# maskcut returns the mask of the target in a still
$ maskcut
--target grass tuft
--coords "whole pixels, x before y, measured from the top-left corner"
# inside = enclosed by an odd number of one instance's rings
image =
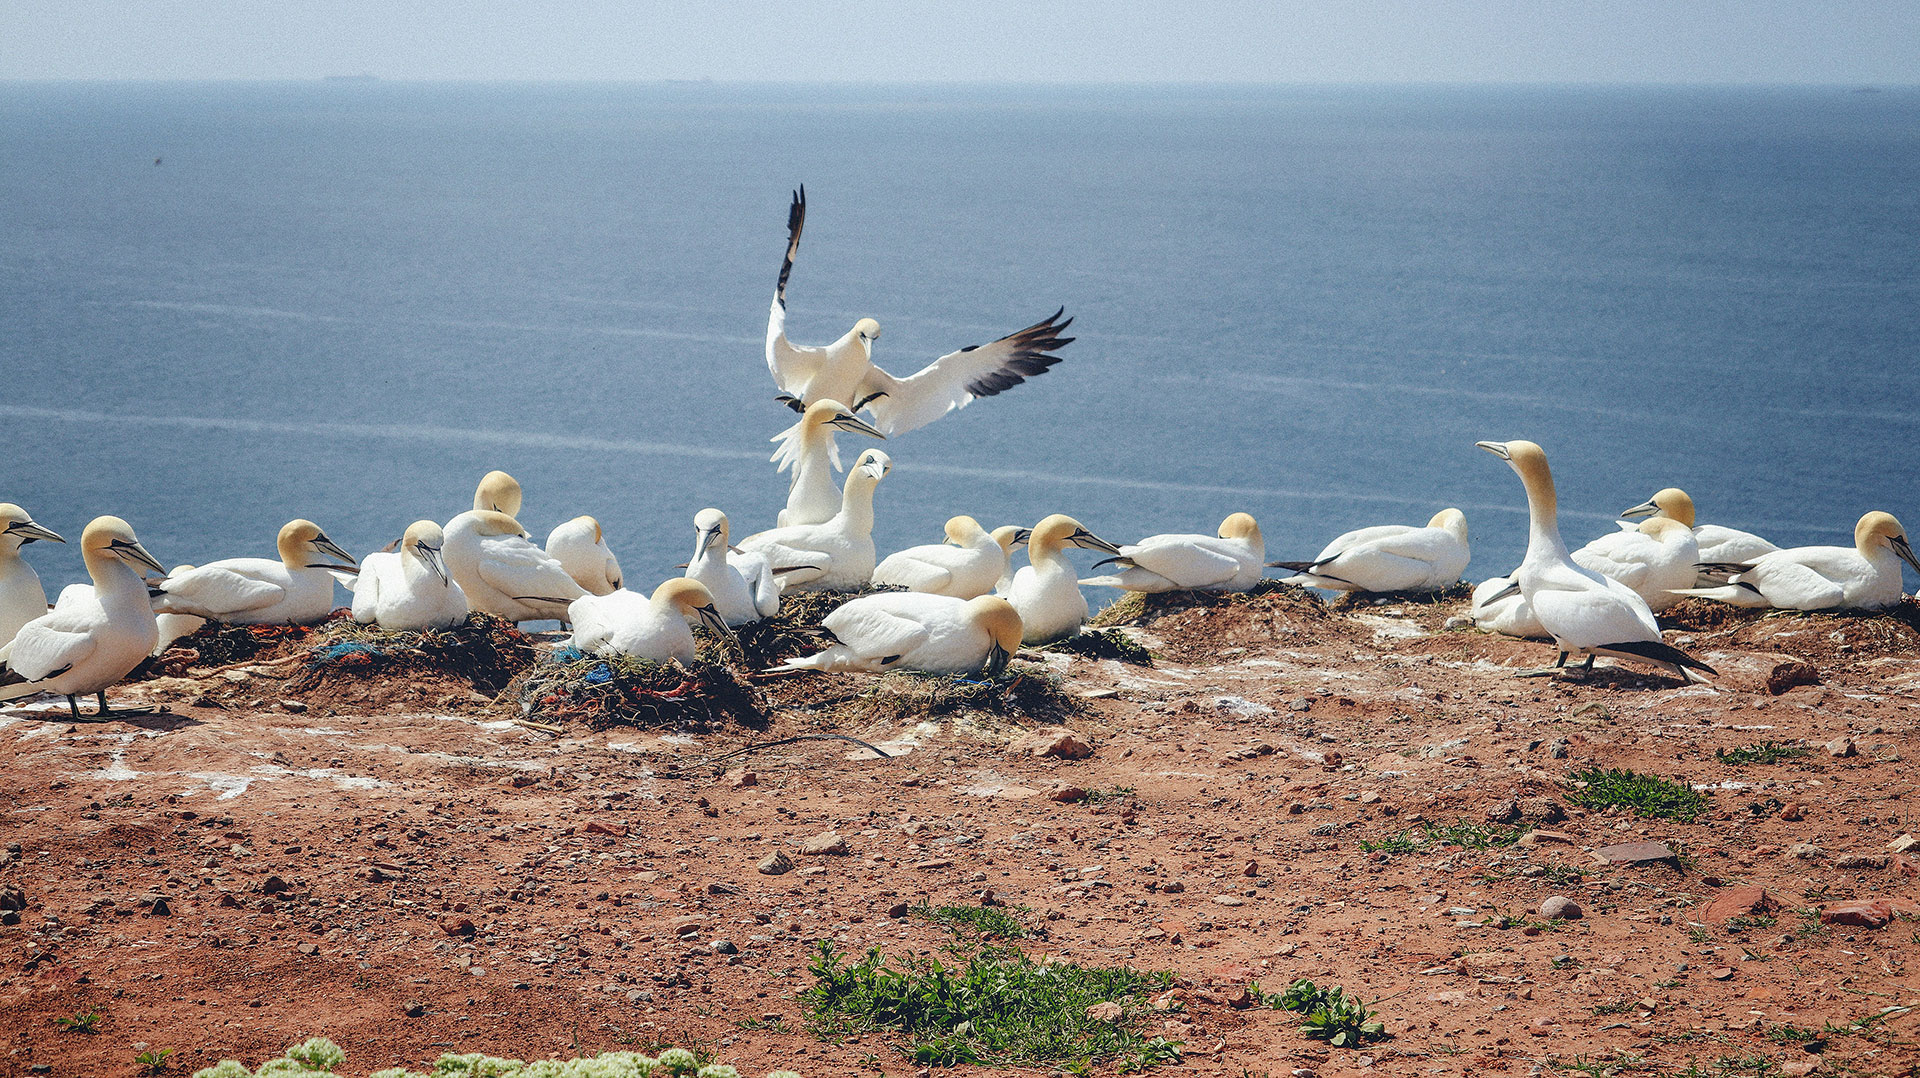
[[[1752,764],[1772,764],[1784,759],[1803,757],[1808,754],[1808,748],[1796,745],[1783,745],[1769,740],[1742,747],[1716,750],[1715,755],[1719,761],[1730,766],[1744,766]]]
[[[1368,1042],[1387,1039],[1383,1022],[1376,1020],[1374,1011],[1365,1007],[1359,997],[1349,997],[1344,989],[1338,986],[1322,987],[1309,980],[1295,980],[1283,993],[1263,997],[1270,1006],[1301,1014],[1303,1021],[1302,1031],[1312,1038],[1324,1040],[1334,1047],[1359,1048]]]
[[[947,927],[958,935],[969,935],[978,940],[993,939],[1015,940],[1027,938],[1031,935],[1045,935],[1045,929],[1029,929],[1016,915],[998,907],[949,905],[935,908],[925,899],[908,909],[909,916]]]
[[[1470,849],[1492,849],[1511,845],[1528,832],[1527,828],[1477,824],[1467,821],[1460,821],[1450,825],[1423,824],[1416,828],[1408,828],[1377,839],[1359,839],[1358,844],[1363,852],[1383,851],[1393,855],[1417,852],[1434,845],[1455,845]]]
[[[1597,810],[1616,805],[1630,809],[1642,817],[1666,819],[1690,823],[1707,809],[1708,798],[1686,784],[1622,769],[1587,768],[1569,775],[1568,796],[1574,803],[1590,810]]]

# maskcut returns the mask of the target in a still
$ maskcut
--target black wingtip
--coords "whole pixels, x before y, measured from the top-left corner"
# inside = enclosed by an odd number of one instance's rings
[[[1281,568],[1296,572],[1308,572],[1318,563],[1310,561],[1300,562],[1277,561],[1266,563],[1267,568]]]
[[[1715,669],[1672,646],[1658,641],[1634,641],[1605,645],[1599,650],[1637,656],[1650,661],[1682,668],[1695,669],[1711,674],[1718,674]]]

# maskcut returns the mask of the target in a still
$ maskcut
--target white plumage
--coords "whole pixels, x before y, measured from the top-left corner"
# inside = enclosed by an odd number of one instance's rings
[[[877,562],[872,538],[874,489],[892,468],[888,454],[871,448],[861,455],[846,480],[840,511],[826,523],[780,527],[746,537],[738,544],[742,550],[763,556],[771,566],[783,590],[822,591],[853,591],[868,584]]]
[[[48,691],[66,696],[75,719],[81,718],[75,696],[97,693],[101,716],[111,715],[104,693],[151,654],[157,634],[147,586],[133,566],[162,571],[160,564],[142,547],[129,524],[117,517],[105,516],[94,519],[82,533],[82,554],[93,585],[66,587],[54,609],[22,626],[11,641],[0,647],[0,668],[23,682],[0,687],[0,701]]]
[[[1004,597],[1013,605],[1023,624],[1023,643],[1043,643],[1078,634],[1090,610],[1078,584],[1074,568],[1061,551],[1069,545],[1118,555],[1119,548],[1091,533],[1071,517],[1057,514],[1045,518],[1031,530],[1028,546],[1029,565],[1017,571]]]
[[[782,664],[774,670],[869,671],[913,670],[937,674],[997,676],[1021,644],[1021,619],[1008,602],[993,595],[964,599],[944,595],[910,592],[874,594],[853,599],[830,612],[822,623],[834,641],[821,652]]]
[[[1698,560],[1702,562],[1746,562],[1779,549],[1775,544],[1751,533],[1717,525],[1695,525],[1695,504],[1686,492],[1678,488],[1665,488],[1643,503],[1626,510],[1620,515],[1630,520],[1648,516],[1673,519],[1690,529],[1696,541]],[[1622,523],[1621,530],[1631,530],[1635,525]]]
[[[1049,318],[985,345],[969,346],[943,356],[912,376],[897,378],[873,364],[870,350],[881,329],[875,320],[863,317],[841,338],[826,346],[795,346],[785,336],[786,289],[804,225],[806,205],[803,188],[795,192],[789,214],[789,240],[769,316],[765,354],[769,369],[782,393],[802,407],[824,400],[846,401],[853,411],[870,410],[878,430],[889,436],[922,426],[979,397],[994,395],[1045,371],[1061,358],[1052,353],[1074,339],[1060,336],[1073,319],[1061,320],[1063,308]]]
[[[296,625],[320,622],[333,610],[334,572],[353,568],[353,558],[329,539],[314,522],[298,518],[282,527],[276,540],[280,559],[232,558],[204,564],[159,583],[153,602],[155,612],[186,614],[235,625]]]
[[[763,555],[744,551],[735,554],[729,547],[730,523],[723,511],[708,507],[696,514],[696,549],[687,566],[687,577],[697,581],[707,588],[720,615],[729,627],[738,627],[770,617],[779,612],[781,591],[771,567]]]
[[[1294,570],[1297,575],[1285,579],[1287,583],[1339,591],[1378,592],[1425,591],[1444,589],[1458,581],[1470,559],[1467,523],[1459,509],[1449,508],[1435,514],[1425,526],[1381,525],[1352,530],[1335,538],[1310,562],[1275,562],[1272,566]]]
[[[1177,590],[1246,591],[1261,579],[1265,549],[1260,529],[1251,514],[1234,513],[1223,521],[1216,536],[1176,533],[1150,536],[1132,544],[1120,545],[1118,555],[1095,565],[1116,564],[1122,568],[1115,574],[1079,580],[1078,584],[1111,587],[1132,591],[1153,593]]]
[[[687,578],[675,578],[662,583],[649,598],[624,589],[603,596],[585,595],[573,601],[566,614],[573,627],[572,645],[583,651],[602,656],[628,655],[654,662],[678,661],[689,664],[695,660],[695,641],[687,620],[696,617],[725,636],[729,631],[713,605],[713,598],[704,586]]]
[[[49,612],[44,588],[37,574],[19,554],[25,545],[42,539],[65,543],[57,534],[33,521],[25,510],[13,503],[0,503],[0,646],[10,641],[23,625]]]
[[[455,516],[444,528],[443,560],[448,573],[463,591],[471,609],[495,615],[514,622],[565,618],[568,604],[586,594],[560,563],[532,544],[517,521],[504,513],[475,509]]]
[[[449,577],[442,561],[443,529],[432,520],[421,520],[409,525],[397,551],[372,553],[361,561],[361,571],[349,589],[353,592],[352,617],[359,624],[374,624],[389,630],[418,632],[462,625],[470,612],[465,594]]]
[[[1008,573],[1009,549],[1020,536],[1020,529],[1006,528],[989,534],[973,517],[961,515],[949,519],[945,526],[946,543],[911,547],[891,554],[876,566],[871,580],[874,584],[904,587],[911,591],[969,599],[992,592],[1000,579]]]
[[[618,561],[606,543],[601,525],[593,516],[580,516],[556,526],[550,533],[545,544],[546,555],[558,561],[571,578],[584,590],[592,594],[604,595],[621,588],[623,576]]]
[[[189,614],[160,613],[155,615],[157,637],[153,652],[154,656],[161,654],[179,640],[195,632],[207,623],[207,619]],[[196,567],[191,564],[182,564],[175,567],[168,573],[168,577],[184,574]],[[351,589],[354,575],[342,573],[343,583]]]
[[[1654,613],[1666,610],[1682,598],[1676,591],[1692,586],[1697,576],[1696,564],[1700,559],[1693,531],[1680,521],[1657,516],[1644,521],[1632,530],[1604,534],[1571,554],[1574,563],[1600,573],[1627,586],[1647,602]]]
[[[796,423],[771,439],[779,445],[770,459],[778,465],[777,472],[792,472],[787,502],[776,518],[779,527],[826,522],[839,511],[842,493],[833,476],[841,467],[835,435],[839,429],[884,438],[879,431],[862,421],[837,400],[825,399],[810,403]]]
[[[1699,595],[1741,606],[1804,610],[1839,609],[1881,609],[1899,602],[1903,594],[1901,562],[1920,568],[1899,521],[1887,512],[1867,512],[1856,524],[1854,547],[1820,546],[1779,549],[1742,564],[1705,565],[1728,576],[1726,584],[1684,590],[1684,594]]]

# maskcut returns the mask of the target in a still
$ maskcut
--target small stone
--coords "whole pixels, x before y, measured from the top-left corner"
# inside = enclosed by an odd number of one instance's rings
[[[153,902],[150,911],[153,916],[170,916],[172,912],[171,908],[166,898],[162,897],[156,897]]]
[[[1782,907],[1780,901],[1760,886],[1742,886],[1727,890],[1715,898],[1706,908],[1704,916],[1708,923],[1720,923],[1735,917],[1748,917],[1773,913]]]
[[[1675,856],[1673,850],[1665,844],[1657,841],[1638,841],[1607,846],[1594,852],[1606,862],[1617,864],[1642,863],[1672,860]]]
[[[708,895],[721,896],[735,895],[740,893],[739,888],[731,884],[716,881],[708,884],[707,891]]]
[[[290,713],[299,714],[305,713],[308,709],[308,705],[304,702],[292,699],[283,699],[278,702],[281,708]]]
[[[1713,979],[1725,981],[1731,978],[1734,973],[1734,969],[1729,966],[1722,966],[1716,968],[1711,971],[1711,975]]]
[[[1549,920],[1563,920],[1580,919],[1583,915],[1583,911],[1579,904],[1570,898],[1556,895],[1545,899],[1539,909],[1541,916]]]
[[[1770,695],[1778,696],[1797,686],[1812,686],[1821,684],[1819,670],[1812,664],[1799,661],[1791,661],[1775,665],[1766,677],[1766,688]]]
[[[1231,895],[1218,895],[1213,898],[1214,902],[1223,906],[1236,907],[1241,906],[1245,904],[1245,900],[1237,896]]]
[[[1257,877],[1259,873],[1258,861],[1249,860],[1242,870],[1241,875],[1245,877]]]
[[[1490,804],[1485,811],[1484,816],[1489,822],[1502,823],[1513,821],[1520,817],[1520,807],[1518,801],[1514,799],[1508,799]]]
[[[1556,739],[1549,744],[1548,751],[1549,757],[1553,759],[1567,759],[1570,753],[1570,742],[1565,739]]]
[[[920,870],[930,870],[950,867],[953,863],[950,859],[940,858],[935,858],[916,862],[913,867]]]
[[[441,928],[447,935],[452,936],[472,937],[477,930],[473,920],[463,916],[451,915],[441,919],[439,923]]]
[[[707,948],[714,953],[725,955],[732,955],[740,953],[738,947],[729,940],[721,939],[714,939],[707,944]]]
[[[898,902],[889,907],[887,911],[888,918],[896,920],[905,918],[908,914],[910,908],[908,904],[903,902]]]
[[[1063,784],[1050,789],[1046,795],[1049,800],[1062,803],[1075,803],[1085,800],[1087,796],[1087,791],[1080,787],[1067,784]]]
[[[725,784],[732,788],[754,787],[759,785],[759,778],[755,771],[748,769],[732,769],[727,771],[723,777]]]
[[[1032,733],[1015,742],[1013,748],[1018,751],[1024,751],[1037,758],[1053,757],[1065,759],[1082,759],[1092,756],[1094,751],[1092,744],[1076,732],[1063,728],[1052,728]]]
[[[404,1006],[403,1013],[406,1017],[413,1018],[423,1017],[426,1012],[427,1008],[425,1004],[420,1002],[410,1002]]]
[[[1891,853],[1901,854],[1912,850],[1916,845],[1920,845],[1920,840],[1910,833],[1904,833],[1888,844],[1887,848]]]
[[[1098,1021],[1116,1021],[1124,1014],[1124,1009],[1120,1004],[1110,1001],[1104,1001],[1087,1007],[1085,1014],[1091,1019]]]
[[[801,844],[801,853],[809,855],[847,855],[850,851],[850,846],[847,840],[835,831],[830,830],[808,838]]]
[[[1381,796],[1379,792],[1374,790],[1366,790],[1361,793],[1358,800],[1363,804],[1373,804],[1381,801]]]
[[[1804,819],[1804,806],[1799,802],[1791,802],[1782,807],[1778,815],[1779,820],[1789,822],[1798,822]]]
[[[1548,843],[1555,843],[1571,845],[1576,841],[1573,835],[1558,831],[1541,829],[1536,829],[1526,833],[1516,842],[1520,845],[1530,847]]]
[[[1305,712],[1309,711],[1312,705],[1312,700],[1307,697],[1298,697],[1288,703],[1289,710],[1295,712]]]
[[[1828,742],[1825,746],[1826,751],[1830,757],[1839,758],[1847,758],[1857,755],[1857,747],[1851,737],[1843,735]]]
[[[1827,856],[1824,850],[1819,846],[1809,843],[1797,843],[1787,848],[1784,855],[1788,859],[1809,861],[1823,858]]]
[[[625,837],[629,832],[629,828],[625,824],[603,822],[598,820],[591,820],[584,827],[584,832],[592,834],[599,834],[617,837]]]
[[[1821,909],[1820,920],[1823,924],[1840,925],[1873,929],[1882,928],[1892,920],[1893,912],[1889,904],[1883,900],[1874,899],[1847,902]]]
[[[302,955],[313,956],[318,954],[319,949],[316,944],[308,943],[302,943],[297,946],[296,950]]]
[[[291,886],[282,878],[277,875],[268,875],[261,885],[262,893],[271,894],[289,891]]]
[[[779,875],[792,870],[795,866],[794,862],[782,851],[774,851],[761,860],[756,866],[759,873],[769,875]]]

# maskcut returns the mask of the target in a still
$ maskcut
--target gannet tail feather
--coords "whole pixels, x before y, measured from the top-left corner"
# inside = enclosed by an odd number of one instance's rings
[[[1717,675],[1716,669],[1672,646],[1659,641],[1631,641],[1606,645],[1592,650],[1596,652],[1608,652],[1629,656],[1635,656],[1645,660],[1682,669],[1694,669]]]

